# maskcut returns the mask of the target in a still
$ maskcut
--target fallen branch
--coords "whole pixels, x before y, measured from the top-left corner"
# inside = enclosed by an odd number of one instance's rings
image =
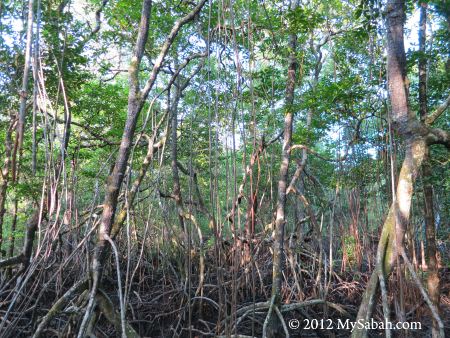
[[[73,296],[75,294],[86,288],[88,285],[88,279],[86,278],[76,283],[62,296],[55,302],[51,308],[47,313],[41,320],[32,338],[39,338],[43,331],[47,325],[63,308],[70,300]]]

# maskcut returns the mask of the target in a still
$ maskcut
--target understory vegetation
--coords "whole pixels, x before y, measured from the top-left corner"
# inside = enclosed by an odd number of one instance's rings
[[[0,337],[246,337],[444,337],[450,333],[450,173],[449,169],[450,39],[450,2],[446,0],[427,1],[373,0],[221,0],[0,0]],[[420,323],[420,327],[398,330],[360,326],[337,327],[341,322]]]

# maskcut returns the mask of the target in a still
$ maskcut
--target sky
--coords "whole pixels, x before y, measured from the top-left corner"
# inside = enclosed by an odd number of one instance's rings
[[[405,26],[406,30],[405,35],[405,49],[417,49],[418,33],[418,25],[420,13],[420,8],[414,8],[413,15],[409,16]],[[85,7],[87,3],[85,0],[74,0],[71,6],[71,10],[75,18],[84,21],[90,21],[91,26],[95,26],[95,16],[94,12],[86,12]],[[23,28],[22,21],[17,19],[3,18],[2,17],[2,21],[6,24],[12,24],[13,30],[16,32],[20,32]],[[7,44],[11,45],[13,41],[11,36],[6,35],[4,37]],[[429,30],[426,32],[429,34]]]

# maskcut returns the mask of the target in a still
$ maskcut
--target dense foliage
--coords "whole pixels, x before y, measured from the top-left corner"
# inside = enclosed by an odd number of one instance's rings
[[[265,336],[265,315],[244,306],[270,300],[273,252],[276,248],[280,171],[284,158],[285,116],[294,113],[285,212],[282,304],[316,299],[332,303],[286,313],[287,318],[346,318],[333,304],[341,304],[354,320],[366,284],[377,263],[377,247],[409,144],[394,123],[388,88],[385,20],[390,6],[379,0],[241,1],[198,1],[84,0],[7,0],[0,3],[0,148],[2,173],[0,191],[0,281],[1,337],[31,336],[120,336],[183,337],[218,336],[242,333],[251,336]],[[410,110],[420,119],[419,60],[426,61],[427,105],[430,114],[448,99],[450,84],[450,3],[446,0],[419,3],[405,1],[406,68]],[[421,279],[426,284],[429,241],[425,223],[426,185],[432,185],[435,235],[442,292],[440,314],[449,326],[449,269],[450,175],[447,148],[437,145],[430,148],[428,175],[417,175],[404,247]],[[416,306],[422,296],[404,263],[387,281],[393,321],[422,320],[425,330],[411,333],[421,337],[434,320],[426,305]],[[418,28],[420,11],[425,5],[428,17],[425,50],[419,49]],[[449,131],[449,113],[446,107],[432,126]],[[86,284],[69,294],[61,308],[54,307],[60,297],[79,281]],[[292,65],[296,75],[293,101],[288,103],[290,73]],[[19,140],[21,103],[25,105],[23,145]],[[146,1],[149,5],[147,34],[142,23]],[[105,222],[108,202],[113,210],[109,229]],[[96,286],[95,263],[105,267]],[[113,242],[105,252],[100,243],[105,240]],[[144,45],[139,59],[139,38],[143,36]],[[292,337],[306,333],[299,330],[289,330]],[[136,112],[136,124],[131,127],[130,116]],[[123,152],[124,172],[118,164]],[[381,304],[376,318],[383,319]],[[31,37],[26,31],[31,23],[33,27]],[[27,37],[31,39],[27,59]],[[117,172],[118,187],[112,183]],[[335,334],[350,336],[346,330]]]

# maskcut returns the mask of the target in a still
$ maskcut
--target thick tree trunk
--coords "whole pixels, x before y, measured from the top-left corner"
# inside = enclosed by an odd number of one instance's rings
[[[414,183],[428,151],[428,146],[437,143],[445,144],[449,148],[448,134],[443,131],[429,128],[426,124],[418,121],[408,108],[408,93],[406,77],[406,60],[403,36],[404,12],[404,1],[390,0],[386,6],[386,12],[388,75],[388,81],[392,115],[393,127],[403,139],[405,144],[405,158],[401,170],[396,190],[395,202],[391,206],[387,217],[384,223],[378,247],[378,254],[381,258],[374,270],[363,297],[357,317],[357,321],[365,321],[370,320],[376,303],[376,295],[378,283],[377,270],[382,267],[386,280],[393,267],[398,255],[402,253],[405,230],[409,220]],[[352,334],[352,338],[367,337],[366,329],[355,328]]]
[[[407,145],[405,157],[399,176],[399,181],[396,189],[397,199],[397,203],[391,205],[386,219],[384,223],[378,246],[378,253],[383,264],[383,271],[386,277],[390,274],[394,265],[400,248],[397,245],[403,245],[404,229],[399,223],[399,217],[403,223],[409,222],[410,211],[413,192],[413,186],[425,157],[427,146],[424,138],[418,138]],[[370,321],[376,304],[376,297],[378,285],[377,267],[375,267],[367,286],[357,316],[357,320],[361,320]],[[364,330],[354,329],[352,336],[353,338],[366,337],[368,333]],[[402,214],[396,217],[395,212]],[[397,236],[401,236],[399,240]]]

